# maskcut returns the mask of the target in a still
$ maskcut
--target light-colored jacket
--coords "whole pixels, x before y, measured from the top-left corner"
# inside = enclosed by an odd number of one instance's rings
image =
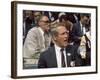
[[[24,58],[34,58],[38,59],[41,52],[42,52],[46,49],[44,45],[43,34],[42,36],[40,29],[39,31],[39,27],[34,27],[28,32],[24,45],[23,50],[23,54]],[[48,43],[47,41],[48,48],[50,46],[51,38],[50,33],[47,37]]]

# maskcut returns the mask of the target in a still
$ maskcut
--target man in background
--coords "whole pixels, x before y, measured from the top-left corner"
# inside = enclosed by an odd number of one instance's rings
[[[30,29],[25,40],[24,46],[23,49],[24,63],[25,64],[33,64],[33,67],[31,68],[37,67],[37,63],[41,52],[45,51],[49,46],[51,41],[51,37],[49,33],[50,23],[48,22],[50,22],[48,17],[44,15],[42,15],[38,21],[38,25],[37,26],[32,28],[33,29]]]
[[[88,14],[80,14],[80,20],[74,24],[72,30],[71,34],[74,44],[77,48],[79,47],[82,36],[88,31],[89,31],[87,24],[87,22],[89,22],[90,15]]]

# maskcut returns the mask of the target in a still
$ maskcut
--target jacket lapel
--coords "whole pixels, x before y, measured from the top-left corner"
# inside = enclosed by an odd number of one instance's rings
[[[39,39],[38,38],[39,44],[38,42],[40,49],[42,49],[44,48],[44,43],[42,35],[39,29],[37,28],[38,35],[37,35]]]
[[[70,50],[68,46],[66,49],[66,56],[67,60],[66,58],[67,62],[67,67],[70,67],[71,60],[71,56],[72,56],[70,51],[68,50]]]

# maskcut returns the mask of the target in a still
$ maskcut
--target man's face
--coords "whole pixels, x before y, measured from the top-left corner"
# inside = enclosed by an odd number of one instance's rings
[[[50,26],[49,19],[47,16],[43,16],[39,22],[39,26],[45,31],[48,32],[50,28],[50,27],[49,24]]]
[[[58,34],[55,38],[56,44],[61,47],[66,47],[68,44],[69,31],[63,26],[62,28],[62,26],[57,28],[58,32]]]
[[[40,12],[34,12],[34,18],[36,21],[40,18],[41,14]]]
[[[85,16],[83,18],[83,24],[85,25],[89,23],[89,18]]]

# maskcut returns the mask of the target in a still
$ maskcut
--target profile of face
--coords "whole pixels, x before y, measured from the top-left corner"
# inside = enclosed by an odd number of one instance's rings
[[[61,26],[60,25],[57,29],[58,34],[57,35],[56,37],[55,35],[55,41],[58,46],[62,48],[66,47],[68,44],[69,31],[65,28],[67,27]]]
[[[39,22],[39,26],[45,31],[48,32],[50,28],[50,22],[48,17],[46,16],[42,16],[42,17]]]
[[[89,22],[89,18],[86,16],[85,15],[82,19],[82,21],[83,25],[87,25]]]
[[[40,18],[41,14],[41,12],[37,11],[35,12],[34,13],[34,18],[36,21]]]

